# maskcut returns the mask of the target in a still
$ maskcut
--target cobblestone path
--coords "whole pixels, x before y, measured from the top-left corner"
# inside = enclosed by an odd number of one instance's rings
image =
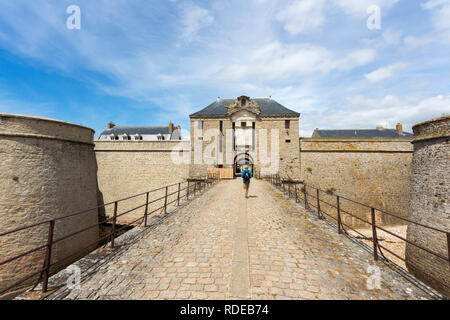
[[[64,299],[427,299],[431,296],[382,263],[375,263],[370,253],[343,235],[339,236],[332,226],[285,197],[268,183],[254,179],[251,185],[249,199],[245,199],[240,179],[221,182],[191,202],[165,217],[153,228],[147,229],[140,240],[131,244],[120,254],[113,257],[82,282],[81,288],[72,290]],[[380,278],[379,288],[371,290],[367,287],[368,277],[378,273],[369,266],[378,266]]]

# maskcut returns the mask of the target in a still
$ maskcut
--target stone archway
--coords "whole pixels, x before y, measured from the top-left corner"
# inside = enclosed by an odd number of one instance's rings
[[[235,157],[234,162],[234,175],[236,176],[240,176],[241,172],[242,172],[243,166],[248,165],[253,174],[254,163],[253,158],[247,153],[240,153]]]

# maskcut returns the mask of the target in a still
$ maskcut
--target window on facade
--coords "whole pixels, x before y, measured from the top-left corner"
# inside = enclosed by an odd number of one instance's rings
[[[203,137],[198,137],[198,140],[203,140]]]
[[[114,140],[119,140],[119,136],[114,136]]]
[[[201,130],[203,129],[203,121],[201,120],[199,121],[198,122],[198,129]]]
[[[223,133],[223,121],[220,121],[219,123],[219,127],[220,133]]]
[[[285,120],[285,129],[290,129],[290,120]]]
[[[290,143],[291,141],[292,140],[289,139],[285,140],[286,143]]]
[[[246,100],[244,99],[242,100],[241,101],[241,106],[244,107],[246,106]]]
[[[245,128],[246,126],[246,122],[241,122],[241,127]]]

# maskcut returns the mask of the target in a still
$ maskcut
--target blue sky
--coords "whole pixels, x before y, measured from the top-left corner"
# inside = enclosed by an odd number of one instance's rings
[[[393,128],[398,121],[410,132],[412,124],[450,113],[450,0],[263,0],[231,1],[68,0],[49,1],[37,0],[0,0],[0,112],[45,116],[87,126],[96,130],[96,138],[110,120],[119,125],[166,125],[171,121],[189,130],[188,115],[206,106],[218,97],[236,97],[244,94],[253,97],[272,97],[286,106],[301,113],[300,134],[309,137],[314,128],[375,128],[378,124]],[[69,30],[66,26],[68,5],[78,5],[81,10],[81,30]],[[381,29],[369,29],[366,24],[369,17],[367,9],[371,4],[381,7]]]

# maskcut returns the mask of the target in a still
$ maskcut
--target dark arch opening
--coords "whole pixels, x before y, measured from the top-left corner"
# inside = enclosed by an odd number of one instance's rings
[[[239,177],[245,165],[248,165],[253,174],[253,170],[254,162],[251,156],[247,153],[241,153],[236,156],[234,160],[234,175]]]

